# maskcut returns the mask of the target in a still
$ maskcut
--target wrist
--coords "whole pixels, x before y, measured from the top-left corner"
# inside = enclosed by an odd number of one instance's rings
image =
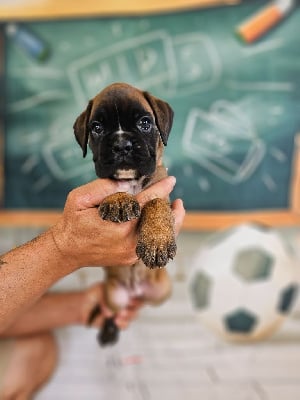
[[[59,221],[55,226],[51,227],[48,232],[51,238],[56,253],[59,260],[59,263],[63,268],[66,272],[68,274],[73,272],[81,266],[75,256],[71,254],[69,250],[71,246],[68,242],[67,237],[61,223]]]
[[[52,277],[50,274],[50,278],[56,281],[73,272],[77,269],[72,259],[67,257],[64,253],[59,245],[55,236],[55,231],[51,228],[37,238],[37,248],[40,249],[40,256],[42,261],[44,254],[45,256],[44,264],[49,266],[53,272]]]

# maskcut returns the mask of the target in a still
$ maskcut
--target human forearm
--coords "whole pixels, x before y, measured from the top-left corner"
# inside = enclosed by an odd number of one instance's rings
[[[31,241],[7,253],[1,257],[0,274],[0,332],[4,331],[6,327],[30,306],[55,282],[62,277],[72,272],[72,267],[64,258],[58,249],[53,239],[51,229]]]
[[[79,292],[59,293],[48,293],[41,297],[34,305],[24,312],[10,325],[2,332],[0,332],[0,337],[13,337],[34,334],[70,325],[82,324],[82,315],[81,310],[86,300],[86,295],[84,291]]]
[[[4,331],[0,332],[0,338],[13,337],[17,337],[27,335],[33,335],[59,328],[72,325],[80,325],[96,327],[101,327],[106,319],[113,317],[113,313],[107,306],[103,294],[103,287],[102,283],[97,283],[87,288],[79,291],[52,293],[54,292],[44,294],[36,303],[19,315],[17,319],[10,324]],[[126,328],[129,322],[136,317],[137,313],[143,302],[134,298],[129,305],[114,316],[115,322],[120,329]]]

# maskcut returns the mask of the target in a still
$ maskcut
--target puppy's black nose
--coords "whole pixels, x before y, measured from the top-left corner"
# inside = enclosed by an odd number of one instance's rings
[[[118,138],[114,144],[113,147],[113,151],[116,153],[123,154],[127,154],[131,152],[133,146],[131,141],[125,138]]]

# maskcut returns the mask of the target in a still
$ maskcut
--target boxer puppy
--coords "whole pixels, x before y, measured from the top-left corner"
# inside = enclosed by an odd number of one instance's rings
[[[160,304],[170,295],[171,289],[170,279],[164,266],[175,256],[176,248],[173,216],[168,199],[155,199],[148,202],[141,210],[135,196],[139,191],[165,177],[167,173],[162,160],[164,147],[167,143],[173,120],[173,111],[167,103],[145,92],[124,83],[114,83],[103,90],[89,102],[86,109],[76,120],[73,127],[76,139],[83,151],[83,156],[86,156],[88,144],[92,152],[96,173],[99,178],[109,178],[119,182],[120,191],[106,198],[99,207],[99,214],[103,219],[119,223],[139,218],[138,229],[138,240],[136,250],[139,261],[134,265],[127,267],[111,266],[105,269],[106,274],[105,287],[105,301],[114,312],[126,307],[131,297],[140,297],[152,304]],[[111,343],[117,341],[118,331],[111,318],[105,325],[99,339],[102,344]],[[130,193],[122,191],[122,185],[124,181],[130,182]]]

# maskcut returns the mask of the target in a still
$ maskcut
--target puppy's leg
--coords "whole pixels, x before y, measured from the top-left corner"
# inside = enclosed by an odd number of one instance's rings
[[[108,307],[114,312],[116,312],[122,309],[127,307],[127,306],[130,301],[130,295],[129,288],[125,286],[122,282],[121,277],[120,279],[116,278],[107,277],[105,281],[104,291],[105,301]]]
[[[99,208],[99,213],[102,219],[114,222],[125,222],[134,219],[139,218],[141,212],[139,204],[133,195],[123,192],[119,192],[109,196],[104,199]],[[106,304],[114,311],[125,308],[129,302],[130,296],[128,289],[126,289],[126,278],[130,277],[130,273],[124,266],[122,269],[114,268],[106,271],[107,275],[104,288],[105,288],[105,294]],[[113,344],[117,342],[119,335],[119,330],[115,323],[113,318],[110,318],[105,321],[103,326],[97,337],[100,345]],[[121,276],[125,277],[125,285],[120,284],[122,281]]]
[[[141,261],[135,265],[128,267],[112,267],[106,269],[107,275],[104,288],[104,296],[106,305],[113,311],[116,312],[127,307],[132,298],[139,298],[149,304],[154,305],[159,305],[169,297],[171,293],[171,281],[166,268],[148,269]],[[119,330],[114,322],[114,318],[108,318],[105,322],[98,336],[99,345],[103,346],[116,343],[119,336]]]
[[[126,308],[130,301],[130,294],[128,288],[128,283],[126,279],[130,276],[130,272],[129,267],[111,267],[106,269],[106,278],[104,282],[104,297],[106,305],[113,311],[116,312],[124,308]],[[118,341],[119,335],[119,329],[114,321],[114,317],[106,319],[97,337],[100,346],[113,345]]]
[[[136,253],[146,266],[150,268],[163,267],[167,264],[169,260],[174,258],[177,249],[175,240],[174,223],[174,218],[168,201],[158,198],[148,202],[142,210],[139,225],[139,230],[138,241],[136,249]]]
[[[169,276],[166,268],[157,268],[155,269],[147,269],[148,271],[146,279],[143,285],[143,297],[148,304],[154,305],[158,305],[164,302],[168,298],[169,298],[171,294],[172,288],[171,280]]]

